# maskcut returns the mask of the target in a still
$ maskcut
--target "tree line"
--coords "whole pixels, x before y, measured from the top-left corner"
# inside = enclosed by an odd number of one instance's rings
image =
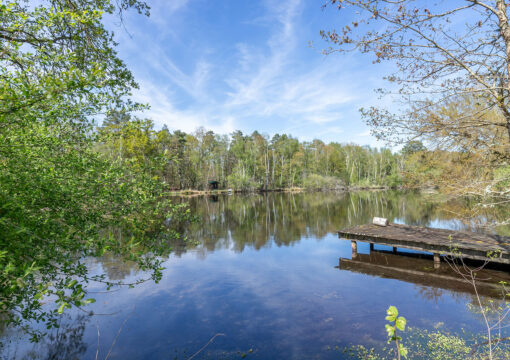
[[[249,135],[237,130],[229,135],[217,134],[201,127],[191,134],[177,130],[172,132],[166,126],[157,131],[150,119],[141,119],[124,114],[112,113],[98,130],[99,136],[98,146],[100,150],[115,157],[132,161],[135,168],[148,170],[165,182],[170,189],[194,189],[203,190],[211,187],[211,182],[217,182],[220,188],[231,188],[237,190],[269,190],[299,187],[310,189],[337,189],[352,186],[362,187],[377,186],[395,187],[402,184],[401,174],[404,164],[402,155],[385,148],[380,149],[352,144],[342,144],[335,142],[326,143],[320,140],[302,141],[288,134],[277,134],[271,137],[255,131]]]
[[[189,134],[179,130],[171,131],[165,126],[161,129],[156,129],[152,120],[139,118],[125,113],[111,112],[97,130],[96,150],[114,159],[129,163],[131,168],[138,172],[151,174],[153,178],[162,181],[166,190],[205,190],[213,188],[211,182],[216,182],[219,189],[232,189],[242,191],[258,191],[298,188],[309,190],[325,190],[380,187],[391,188],[421,188],[438,187],[447,192],[456,191],[461,187],[465,193],[470,189],[474,192],[482,184],[493,181],[495,189],[506,187],[509,170],[508,166],[495,166],[483,149],[477,152],[465,148],[443,149],[436,147],[427,148],[420,140],[410,140],[396,152],[386,148],[380,148],[335,142],[326,143],[318,139],[311,141],[301,141],[289,134],[276,134],[271,137],[256,131],[246,134],[238,130],[230,134],[217,134],[202,127]],[[466,104],[461,101],[456,104],[456,109],[462,109]]]

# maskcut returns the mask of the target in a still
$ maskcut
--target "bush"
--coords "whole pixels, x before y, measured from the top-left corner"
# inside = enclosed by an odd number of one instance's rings
[[[319,174],[309,174],[303,181],[303,187],[308,190],[316,190],[320,191],[329,190],[343,190],[345,187],[345,185],[341,179],[335,177],[318,175]]]
[[[236,173],[234,173],[228,177],[228,185],[235,190],[244,191],[254,191],[257,187],[257,182],[249,176]]]

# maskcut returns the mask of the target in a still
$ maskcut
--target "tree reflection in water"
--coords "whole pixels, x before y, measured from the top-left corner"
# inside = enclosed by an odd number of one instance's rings
[[[185,229],[181,229],[190,239],[200,241],[199,252],[203,256],[218,249],[228,248],[240,253],[248,246],[257,250],[269,246],[287,246],[307,237],[321,238],[344,227],[371,222],[373,216],[384,216],[394,222],[401,222],[410,225],[429,226],[436,221],[454,221],[456,214],[447,210],[453,206],[445,207],[444,199],[438,196],[428,199],[418,192],[378,191],[362,191],[350,193],[270,193],[244,195],[183,198],[176,198],[176,201],[189,202],[192,213],[198,215],[200,221]],[[174,254],[179,255],[186,252],[190,247],[181,242],[174,247]],[[460,203],[465,200],[455,200]]]
[[[1,354],[0,359],[5,360],[17,359],[21,358],[23,359],[64,360],[70,360],[81,359],[87,349],[87,345],[84,340],[84,333],[88,323],[90,316],[81,314],[75,317],[67,315],[63,315],[58,328],[49,332],[39,343],[29,344],[30,348],[26,349],[20,348],[20,343],[13,341],[9,343],[0,345]],[[15,339],[15,336],[10,339]]]
[[[178,257],[192,249],[200,257],[204,258],[209,253],[222,249],[230,249],[240,254],[247,247],[258,250],[270,246],[288,246],[310,237],[319,238],[345,227],[371,222],[373,216],[383,216],[395,222],[419,226],[432,226],[436,223],[449,222],[449,227],[476,230],[458,222],[456,213],[449,210],[465,205],[468,200],[457,199],[446,203],[441,195],[425,196],[419,192],[381,191],[361,191],[349,193],[342,192],[316,193],[275,193],[223,195],[188,197],[176,197],[174,201],[189,204],[191,212],[197,216],[198,221],[190,225],[183,226],[178,230],[187,236],[187,242],[181,239],[171,243],[172,254]],[[137,271],[135,264],[127,262],[121,263],[113,256],[105,256],[99,261],[111,280],[121,280]]]

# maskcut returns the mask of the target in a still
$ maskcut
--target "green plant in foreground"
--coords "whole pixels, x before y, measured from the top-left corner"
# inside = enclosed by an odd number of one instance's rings
[[[408,360],[470,360],[491,359],[495,360],[510,359],[510,344],[502,341],[498,343],[498,347],[493,347],[492,357],[490,356],[487,341],[487,337],[482,334],[465,332],[451,333],[446,330],[438,330],[430,331],[425,329],[413,328],[408,327],[405,332],[405,340]],[[366,360],[395,360],[395,349],[366,347],[362,345],[355,345],[343,350],[347,359]]]
[[[400,360],[402,356],[407,359],[407,349],[398,341],[402,339],[397,334],[397,330],[404,331],[406,324],[406,319],[401,316],[399,318],[397,308],[394,306],[390,306],[387,311],[387,315],[385,319],[391,323],[384,325],[389,336],[388,343],[395,342],[397,350],[398,359]]]

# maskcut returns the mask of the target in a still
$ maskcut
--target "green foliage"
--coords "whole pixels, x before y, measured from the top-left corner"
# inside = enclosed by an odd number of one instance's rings
[[[220,188],[233,188],[238,190],[251,191],[255,189],[275,189],[301,187],[309,189],[337,189],[346,186],[387,186],[396,187],[401,185],[401,156],[386,149],[377,149],[349,144],[343,145],[336,143],[325,144],[319,140],[301,143],[296,139],[287,135],[275,135],[271,139],[256,132],[246,136],[238,130],[229,136],[216,134],[201,128],[191,134],[186,134],[180,131],[170,132],[165,128],[148,135],[152,140],[146,143],[140,138],[141,144],[137,144],[137,154],[145,154],[144,161],[146,162],[155,157],[161,159],[164,163],[159,174],[172,189],[207,189],[210,180],[218,181]],[[103,127],[103,132],[115,140],[115,147],[108,150],[111,154],[119,156],[130,156],[128,148],[135,145],[126,137],[119,138],[123,127],[122,122],[143,121],[146,125],[149,120],[130,119],[122,114]]]
[[[152,124],[142,121],[130,123],[125,131],[129,156],[114,156],[110,153],[97,151],[97,135],[94,129],[94,119],[114,109],[121,114],[144,107],[128,100],[127,96],[136,85],[130,72],[116,54],[111,34],[102,25],[103,16],[133,8],[145,13],[149,8],[142,2],[132,0],[112,1],[108,0],[42,1],[35,4],[20,0],[0,3],[0,233],[0,300],[1,318],[8,323],[26,327],[27,321],[45,322],[48,328],[57,326],[57,317],[72,306],[82,307],[95,301],[87,295],[87,283],[93,281],[105,282],[108,288],[116,284],[107,281],[104,274],[90,276],[84,259],[109,253],[137,263],[140,270],[148,270],[156,282],[161,276],[161,263],[158,256],[169,252],[168,241],[178,236],[177,232],[164,226],[163,219],[171,217],[175,223],[186,219],[187,213],[161,198],[165,185],[155,175],[158,167],[153,163],[143,163],[137,155],[141,148],[146,152],[144,137]],[[55,298],[55,310],[43,309],[42,302]],[[112,137],[107,148],[114,148],[118,145]],[[35,340],[41,333],[33,333]]]
[[[322,190],[343,189],[344,185],[341,179],[335,177],[329,176],[324,176],[316,174],[309,174],[303,181],[303,187],[308,190]]]
[[[430,353],[430,359],[440,359],[449,360],[464,359],[471,353],[471,349],[467,345],[465,340],[456,336],[440,333],[429,333],[428,336],[427,348]]]
[[[388,338],[388,344],[395,342],[396,347],[389,349],[385,348],[379,349],[369,348],[359,345],[348,348],[344,351],[350,358],[357,359],[383,360],[394,359],[394,349],[398,360],[402,356],[411,360],[451,360],[464,359],[468,360],[483,359],[499,360],[510,358],[510,348],[507,337],[493,339],[484,335],[471,335],[463,332],[461,336],[442,331],[436,331],[430,332],[426,330],[414,329],[408,329],[406,340],[407,347],[402,346],[401,338],[396,331],[404,332],[407,324],[406,318],[399,316],[396,306],[390,306],[387,310],[387,315],[385,319],[390,323],[385,325]],[[506,307],[494,307],[493,300],[488,300],[489,304],[486,308],[482,303],[480,308],[476,307],[478,311],[487,314],[492,311],[500,315]],[[501,315],[497,318],[501,322]]]
[[[498,168],[494,171],[494,180],[492,186],[497,194],[506,192],[510,187],[510,165],[505,165],[507,166],[502,166]]]
[[[244,169],[239,167],[234,170],[234,173],[230,175],[227,179],[228,186],[235,190],[248,191],[254,191],[257,187],[257,182],[252,178],[245,173]]]
[[[410,360],[454,360],[463,359],[468,360],[489,359],[488,353],[487,338],[481,335],[478,335],[466,333],[454,334],[444,331],[430,331],[414,328],[409,328],[405,336],[408,352],[407,358]],[[395,359],[395,349],[382,348],[378,349],[358,345],[345,349],[345,353],[352,359],[389,360]],[[493,360],[501,360],[510,358],[510,346],[505,342],[493,348],[492,357]]]
[[[397,335],[397,330],[404,331],[406,326],[406,320],[404,317],[398,316],[398,309],[394,306],[390,306],[387,310],[387,315],[385,319],[390,323],[385,325],[386,330],[388,335],[388,343],[395,342],[397,350],[398,358],[402,356],[407,359],[407,349],[400,343],[401,337]]]
[[[376,149],[366,146],[332,143],[326,144],[319,140],[302,143],[287,135],[276,135],[270,139],[255,132],[249,136],[237,131],[229,136],[216,134],[201,128],[189,135],[180,131],[171,132],[167,129],[155,130],[151,120],[134,118],[125,113],[111,112],[100,130],[101,139],[98,148],[113,157],[131,160],[137,169],[149,169],[173,189],[207,189],[210,180],[218,181],[220,188],[232,188],[245,191],[299,187],[311,190],[337,189],[344,187],[395,187],[404,186],[411,188],[435,187],[460,189],[465,184],[473,183],[472,178],[480,179],[487,177],[494,180],[490,188],[492,192],[503,192],[508,181],[506,168],[501,167],[493,173],[483,165],[483,160],[465,153],[434,150],[429,152],[420,142],[411,142],[398,153],[393,153],[387,149]]]
[[[415,153],[424,151],[427,149],[426,148],[421,141],[419,141],[413,140],[415,141],[410,141],[405,144],[400,153],[406,157],[407,157]]]

